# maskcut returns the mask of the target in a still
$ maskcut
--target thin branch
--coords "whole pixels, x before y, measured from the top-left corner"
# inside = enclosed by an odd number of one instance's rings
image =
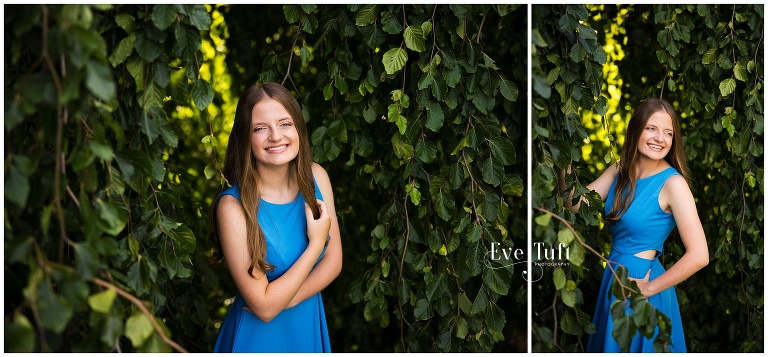
[[[54,189],[54,202],[56,207],[59,224],[60,236],[58,247],[58,259],[60,262],[63,258],[64,243],[68,240],[66,232],[66,227],[63,209],[61,202],[60,182],[61,180],[60,176],[64,168],[64,155],[62,151],[63,131],[63,123],[61,96],[63,91],[61,81],[47,49],[48,37],[48,20],[49,14],[47,5],[40,5],[42,14],[42,32],[41,59],[45,62],[53,80],[57,93],[57,102],[56,106],[57,118],[57,123],[55,149]]]
[[[188,351],[174,341],[167,337],[162,329],[155,319],[154,315],[150,312],[141,300],[117,286],[111,283],[94,276],[92,281],[96,284],[105,288],[113,290],[118,294],[131,302],[140,309],[140,310],[145,316],[163,341],[177,351],[186,353]],[[50,266],[55,267],[69,271],[74,273],[74,269],[66,265],[52,262],[48,262]]]
[[[80,204],[78,200],[71,189],[69,185],[66,186],[66,191],[69,196],[73,201],[79,210],[81,208]]]
[[[407,203],[408,199],[406,198],[404,201],[404,208],[406,220],[406,224],[405,241],[403,251],[400,262],[398,281],[398,284],[402,284],[403,280],[403,273],[404,261],[408,247],[410,232],[410,227],[408,211],[407,207]],[[396,294],[398,295],[398,301],[399,311],[401,316],[400,323],[400,340],[403,348],[403,352],[407,352],[406,346],[404,340],[404,328],[403,324],[405,320],[400,294]]]
[[[480,42],[481,35],[484,22],[487,16],[487,12],[483,17],[479,26],[477,34],[476,42],[479,44]]]
[[[602,256],[603,255],[595,250],[590,246],[586,244],[570,222],[548,210],[540,207],[536,209],[543,213],[547,213],[558,220],[565,224],[568,229],[572,232],[574,237],[578,242],[582,246],[605,262],[607,267],[611,270],[612,274],[615,278],[616,282],[619,284],[622,291],[623,296],[628,297],[627,290],[634,293],[639,293],[639,292],[621,283],[618,275],[612,265],[613,262]]]
[[[139,308],[152,325],[155,330],[164,342],[179,352],[188,352],[184,348],[166,336],[164,332],[157,322],[154,316],[139,299],[129,293],[110,283],[98,278],[94,278],[93,280],[96,284],[113,290],[123,297],[129,300]]]
[[[285,76],[282,81],[280,85],[284,85],[285,82],[289,77],[291,70],[292,60],[294,56],[294,48],[301,33],[302,26],[297,26],[297,32],[295,37],[293,43],[290,48],[290,53],[289,60]]]

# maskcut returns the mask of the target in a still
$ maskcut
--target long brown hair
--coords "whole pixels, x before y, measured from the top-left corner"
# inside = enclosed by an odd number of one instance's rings
[[[640,103],[631,117],[627,127],[619,168],[612,209],[604,219],[608,222],[614,222],[621,218],[633,201],[636,182],[638,156],[638,141],[650,117],[656,112],[663,111],[671,117],[673,126],[673,136],[672,145],[664,160],[677,170],[688,182],[689,174],[686,163],[685,153],[683,147],[680,123],[679,119],[671,104],[661,99],[647,99]]]
[[[247,271],[252,277],[254,266],[264,272],[273,270],[274,266],[266,261],[266,247],[265,236],[258,222],[259,198],[259,175],[255,158],[251,150],[252,127],[252,112],[255,105],[264,99],[272,99],[282,104],[293,120],[299,137],[299,148],[297,156],[291,161],[289,170],[292,176],[296,178],[300,192],[312,211],[315,219],[319,218],[319,208],[316,201],[312,170],[312,160],[306,124],[300,106],[292,94],[280,84],[269,82],[250,87],[239,99],[231,132],[229,138],[225,159],[224,176],[230,183],[238,186],[242,205],[246,218],[247,241],[251,263]],[[213,261],[219,261],[223,256],[219,239],[216,213],[218,202],[218,195],[211,208],[209,232],[215,246]]]

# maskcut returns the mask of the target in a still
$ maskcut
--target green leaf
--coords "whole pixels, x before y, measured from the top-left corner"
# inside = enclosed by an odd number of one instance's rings
[[[19,124],[24,121],[24,117],[20,111],[18,102],[15,100],[5,100],[5,108],[4,124],[5,128],[9,131],[15,127]]]
[[[428,320],[432,317],[433,313],[430,304],[428,300],[423,298],[418,300],[414,308],[414,318],[421,321]]]
[[[583,25],[579,23],[578,28],[578,29],[580,37],[586,40],[597,40],[597,35],[595,30],[588,26]]]
[[[428,110],[427,115],[425,126],[429,129],[434,132],[438,132],[444,123],[444,115],[442,107],[438,102],[430,101],[427,110]]]
[[[134,290],[137,296],[142,296],[151,289],[150,268],[146,259],[140,259],[130,266],[127,274],[128,278],[127,284]]]
[[[168,232],[168,234],[172,239],[174,243],[176,248],[183,252],[189,253],[194,252],[196,244],[195,236],[191,229],[184,225],[181,225],[176,228]]]
[[[482,166],[482,171],[483,181],[494,186],[498,186],[501,182],[501,180],[504,174],[503,166],[500,161],[492,157],[488,157],[484,162]]]
[[[194,26],[201,31],[206,31],[210,29],[211,23],[211,16],[207,11],[205,5],[200,4],[196,4],[193,11],[189,15],[189,23]]]
[[[565,274],[561,267],[557,267],[553,272],[553,280],[555,288],[558,290],[565,288],[566,283],[566,279]]]
[[[29,181],[26,175],[25,175],[18,169],[16,165],[11,165],[7,172],[7,176],[5,177],[4,190],[6,200],[15,203],[20,208],[24,208],[26,205],[27,199],[29,195],[30,189]]]
[[[193,272],[182,264],[182,259],[187,262],[190,262],[189,256],[180,254],[173,249],[173,244],[168,240],[164,240],[159,254],[158,255],[158,260],[161,266],[167,270],[169,278],[174,279],[175,277],[184,278],[190,277]]]
[[[176,20],[177,13],[177,6],[174,4],[155,4],[151,14],[151,18],[156,27],[161,30],[165,30],[167,28]]]
[[[386,52],[383,56],[383,60],[382,62],[384,65],[386,73],[390,75],[396,73],[402,69],[405,65],[408,59],[407,53],[405,49],[399,48],[392,48]]]
[[[549,212],[544,214],[540,215],[535,218],[535,222],[540,226],[548,226],[551,220],[552,216]]]
[[[310,34],[313,34],[315,30],[316,30],[318,26],[318,22],[317,18],[313,15],[312,14],[308,14],[301,17],[300,20],[302,27],[302,29],[306,32]]]
[[[511,81],[506,79],[501,81],[500,86],[500,91],[503,96],[508,100],[512,102],[516,102],[518,95],[518,89],[516,85]]]
[[[103,144],[97,141],[92,141],[87,145],[91,147],[93,154],[97,156],[101,159],[107,161],[112,160],[112,158],[115,154],[112,152],[112,148],[108,145]]]
[[[313,12],[317,7],[317,5],[311,4],[300,4],[300,6],[303,12],[307,14],[309,14]]]
[[[9,353],[30,353],[35,352],[36,333],[35,333],[32,325],[24,315],[20,313],[15,313],[13,319],[13,321],[4,325],[4,329],[5,343],[4,352]]]
[[[112,67],[116,67],[123,62],[130,56],[133,51],[135,43],[135,33],[130,33],[127,37],[122,40],[114,50],[108,59]]]
[[[444,220],[449,222],[452,217],[453,211],[455,211],[455,202],[451,196],[442,192],[435,196],[435,207],[439,216]]]
[[[501,295],[507,295],[511,286],[511,276],[509,272],[506,268],[499,268],[495,269],[489,268],[484,270],[483,275],[483,282],[494,292]]]
[[[154,114],[147,111],[142,112],[142,117],[139,124],[141,131],[145,133],[148,139],[150,144],[152,144],[159,134],[159,124],[158,122],[163,119],[156,118]],[[151,87],[147,87],[148,89]]]
[[[290,5],[284,5],[283,8],[284,15],[286,20],[287,20],[288,24],[292,24],[298,22],[301,15],[301,9],[298,5],[294,5],[292,4]]]
[[[135,19],[130,15],[126,13],[117,13],[114,18],[117,25],[123,29],[130,34],[134,33],[135,25],[134,26]]]
[[[153,82],[149,82],[142,92],[140,92],[138,100],[141,106],[146,110],[153,108],[162,108],[165,96],[165,92],[162,88],[158,86]]]
[[[215,175],[217,170],[216,169],[215,163],[212,162],[205,166],[204,171],[204,172],[206,179],[210,179]]]
[[[460,339],[465,339],[468,333],[468,324],[466,320],[462,317],[458,317],[457,322],[456,320],[457,325],[456,332],[456,337]]]
[[[134,83],[136,84],[136,90],[140,91],[144,90],[144,80],[145,76],[144,67],[145,62],[141,58],[136,58],[136,59],[127,63],[126,67],[131,75],[134,79]]]
[[[114,100],[116,87],[109,67],[105,64],[97,60],[91,59],[86,69],[86,86],[94,96],[105,101],[109,101]]]
[[[102,227],[107,234],[114,236],[118,236],[122,231],[127,223],[128,218],[126,213],[116,208],[112,203],[106,202],[100,199],[96,199],[96,209],[98,212],[100,220],[104,224]]]
[[[515,163],[515,150],[510,140],[504,137],[498,137],[489,139],[489,146],[493,155],[495,159],[499,160],[503,165],[511,165]]]
[[[711,64],[716,62],[717,58],[717,48],[711,48],[706,51],[705,52],[702,57],[702,63],[705,64]]]
[[[201,32],[192,26],[178,22],[174,26],[174,35],[176,39],[174,46],[177,56],[184,58],[194,57],[196,51],[201,47],[202,39],[200,33]]]
[[[196,107],[201,111],[205,110],[212,101],[213,97],[213,92],[211,86],[207,81],[203,80],[199,80],[193,85],[192,94],[192,98],[194,102]]]
[[[355,16],[355,21],[357,26],[366,26],[370,25],[375,22],[378,15],[378,5],[374,4],[368,4],[363,6],[360,10],[358,10]]]
[[[309,51],[306,47],[302,46],[300,50],[300,57],[302,64],[306,64],[308,63],[310,59],[310,55]]]
[[[504,326],[506,323],[506,316],[503,310],[496,304],[492,303],[489,307],[485,314],[487,325],[490,330],[499,332],[503,331]]]
[[[419,190],[417,185],[413,185],[409,183],[409,184],[406,185],[405,189],[413,204],[417,206],[419,205],[421,198],[421,194]]]
[[[719,85],[720,92],[723,97],[727,96],[734,92],[736,88],[736,82],[733,78],[730,78],[723,80]]]
[[[90,244],[81,242],[82,243],[76,243],[74,248],[77,265],[77,272],[79,276],[86,279],[90,279],[98,273],[100,260],[97,252]]]
[[[415,25],[411,25],[405,29],[403,35],[406,47],[414,51],[419,52],[426,50],[423,28]]]
[[[738,62],[734,65],[733,70],[733,72],[736,79],[741,81],[744,82],[747,80],[747,67]]]
[[[95,311],[106,314],[111,310],[113,302],[117,295],[114,289],[107,289],[103,291],[89,296],[87,300],[90,307]]]
[[[567,306],[571,307],[575,307],[576,301],[576,295],[574,291],[566,288],[562,290],[560,290],[563,303]]]
[[[137,312],[126,320],[125,330],[125,334],[131,341],[134,347],[138,348],[143,345],[146,340],[154,333],[154,329],[148,318],[142,312]]]
[[[36,302],[40,320],[44,327],[56,333],[62,333],[68,324],[73,314],[73,309],[69,302],[54,294],[49,282],[45,280],[38,288]]]
[[[432,162],[435,158],[437,153],[437,149],[434,144],[425,139],[421,139],[417,144],[415,150],[416,157],[420,159],[423,162],[428,163]]]
[[[159,134],[163,139],[167,145],[174,148],[178,146],[178,137],[175,132],[171,129],[170,125],[167,120],[163,119],[158,119],[158,124]]]
[[[611,307],[611,313],[614,324],[612,335],[623,351],[628,351],[631,341],[637,330],[635,325],[632,320],[632,317],[625,314],[627,310],[627,299],[619,299],[615,301]]]
[[[141,30],[136,32],[135,48],[137,52],[142,59],[147,62],[152,62],[159,57],[163,47],[160,43],[154,40],[149,38],[146,30]]]
[[[558,238],[558,242],[562,243],[566,247],[570,245],[574,238],[574,234],[573,233],[569,228],[565,227],[563,227],[558,232],[557,236]]]

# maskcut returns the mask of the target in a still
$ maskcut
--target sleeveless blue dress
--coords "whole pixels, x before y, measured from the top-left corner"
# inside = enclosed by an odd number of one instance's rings
[[[620,265],[626,267],[630,278],[643,279],[650,269],[650,280],[654,280],[666,271],[658,259],[662,252],[664,242],[676,225],[672,214],[663,211],[658,202],[660,191],[669,178],[679,174],[674,168],[670,167],[654,175],[637,180],[633,202],[623,216],[617,221],[608,225],[612,236],[612,248],[608,258],[615,270]],[[616,298],[610,291],[613,279],[612,271],[606,267],[600,289],[593,321],[596,327],[596,333],[590,336],[586,352],[622,352],[612,334],[614,325],[610,309]],[[677,296],[673,286],[648,298],[649,303],[671,319],[671,341],[670,352],[686,352],[686,348]],[[649,340],[637,332],[632,340],[629,351],[654,353],[653,342],[659,331],[657,327],[653,337]],[[611,211],[615,194],[616,177],[614,179],[605,202],[605,215]],[[652,260],[638,257],[633,254],[652,249],[657,251],[657,256]],[[627,306],[626,315],[632,315],[632,309]]]
[[[253,314],[242,309],[247,305],[239,292],[221,325],[213,352],[331,352],[325,314],[321,294],[317,293],[294,307],[282,311],[269,322],[265,323]],[[308,245],[308,238],[306,234],[306,221],[303,196],[299,193],[294,201],[286,204],[275,204],[260,200],[259,205],[258,222],[265,235],[267,246],[266,261],[275,266],[274,271],[267,271],[266,276],[270,282],[283,275],[302,254]],[[236,185],[224,190],[216,199],[224,195],[231,195],[240,201],[239,189]],[[315,181],[316,198],[322,200],[322,195]],[[325,248],[318,259],[322,258],[325,252]]]

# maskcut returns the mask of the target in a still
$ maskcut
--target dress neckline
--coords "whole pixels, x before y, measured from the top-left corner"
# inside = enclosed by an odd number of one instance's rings
[[[674,169],[674,167],[670,166],[656,173],[642,178],[638,178],[638,181],[650,178],[657,176],[666,171],[670,169]]]
[[[301,196],[301,191],[299,191],[296,196],[292,201],[284,203],[275,203],[267,201],[260,197],[259,198],[260,202],[266,203],[272,206],[285,206],[293,204],[295,204]]]

